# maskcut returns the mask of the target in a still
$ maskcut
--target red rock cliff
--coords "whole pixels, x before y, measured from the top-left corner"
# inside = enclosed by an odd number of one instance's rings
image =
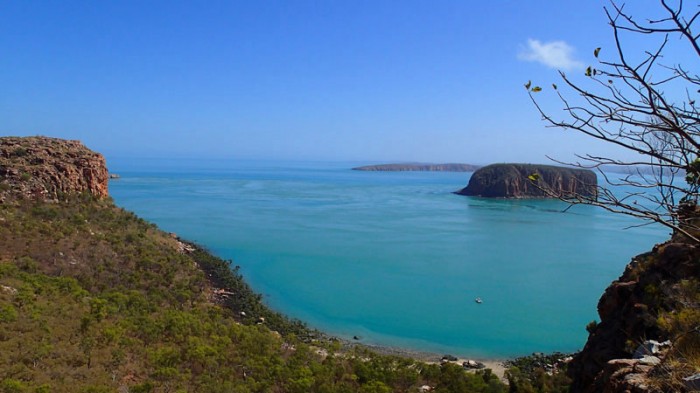
[[[100,198],[108,197],[108,173],[104,156],[85,147],[81,142],[47,137],[1,137],[0,142],[0,202],[18,198],[23,199],[62,200],[66,195],[88,193]]]
[[[696,391],[684,388],[681,378],[690,376],[699,370],[693,368],[694,362],[687,348],[695,348],[700,343],[699,330],[677,328],[686,322],[692,327],[697,320],[700,295],[697,290],[700,279],[700,246],[683,241],[678,235],[671,240],[656,246],[652,251],[635,257],[622,275],[607,288],[597,305],[601,323],[589,326],[590,335],[584,348],[574,359],[568,368],[573,381],[572,393],[672,392]],[[649,346],[651,341],[669,343],[669,357],[662,353],[646,353],[645,346]]]
[[[471,177],[467,187],[457,192],[457,194],[472,196],[506,198],[540,198],[551,197],[543,190],[550,190],[551,194],[558,196],[567,196],[580,195],[594,198],[597,194],[597,178],[595,173],[586,169],[560,167],[547,165],[523,164],[492,164],[477,170]],[[534,182],[528,178],[535,173],[539,178],[538,182]]]

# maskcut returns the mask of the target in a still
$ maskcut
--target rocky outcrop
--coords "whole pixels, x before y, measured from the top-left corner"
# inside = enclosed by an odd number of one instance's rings
[[[597,178],[594,172],[586,169],[570,168],[545,165],[525,164],[492,164],[477,170],[472,176],[466,188],[455,193],[462,195],[486,197],[509,198],[532,198],[565,197],[578,195],[586,197],[595,197],[597,193]]]
[[[685,391],[680,381],[698,370],[678,368],[688,360],[679,360],[678,356],[685,357],[689,355],[686,348],[697,348],[700,331],[691,331],[697,322],[700,298],[697,288],[700,278],[700,248],[675,235],[672,240],[654,247],[653,251],[635,257],[618,280],[614,281],[605,291],[598,304],[600,323],[592,323],[588,328],[590,334],[583,350],[575,356],[569,367],[569,374],[573,381],[571,392],[611,392]],[[686,322],[691,328],[682,327]]]
[[[433,164],[411,163],[402,163],[398,164],[385,164],[364,166],[352,168],[353,170],[364,171],[429,171],[452,172],[472,172],[480,168],[480,166],[468,164],[453,163],[443,164]]]
[[[77,141],[45,137],[1,137],[0,142],[0,203],[15,199],[60,200],[69,195],[89,193],[99,198],[108,197],[108,173],[104,157],[100,154],[92,151]]]

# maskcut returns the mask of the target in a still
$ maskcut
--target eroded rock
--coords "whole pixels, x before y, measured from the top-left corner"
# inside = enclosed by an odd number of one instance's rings
[[[98,198],[108,197],[108,173],[104,156],[85,147],[81,142],[47,137],[1,137],[0,142],[0,202],[16,199],[28,199],[54,201],[65,199],[69,195],[88,193]]]
[[[461,195],[487,197],[506,198],[540,198],[563,197],[578,195],[586,197],[595,197],[597,193],[597,176],[592,170],[545,165],[525,164],[492,164],[475,171],[466,187],[456,193]]]
[[[575,356],[567,371],[573,380],[571,393],[616,392],[644,392],[659,384],[658,378],[669,366],[663,361],[673,349],[670,334],[659,325],[658,315],[672,315],[680,307],[688,307],[682,291],[685,281],[698,279],[700,275],[700,248],[693,244],[680,242],[675,237],[668,242],[655,246],[652,251],[636,256],[626,268],[623,274],[606,289],[598,304],[599,321],[591,331],[583,350]],[[649,384],[650,378],[655,380],[655,384]]]

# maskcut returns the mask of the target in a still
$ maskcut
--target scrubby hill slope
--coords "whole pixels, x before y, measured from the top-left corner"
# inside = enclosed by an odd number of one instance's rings
[[[185,243],[113,204],[100,187],[85,187],[95,172],[78,170],[88,157],[97,157],[78,143],[60,144],[67,159],[65,169],[54,171],[57,165],[44,165],[46,173],[35,167],[24,177],[22,173],[33,160],[30,149],[3,159],[0,170],[4,198],[0,204],[0,392],[415,392],[423,385],[431,386],[435,392],[503,392],[505,387],[489,372],[471,374],[454,365],[430,365],[403,358],[382,356],[360,349],[340,351],[340,344],[266,308],[228,263],[195,246]],[[59,141],[48,138],[32,138],[32,146],[55,157],[52,147]],[[17,138],[0,138],[1,151],[17,151]],[[64,183],[60,173],[80,174],[73,181]],[[26,190],[50,190],[37,194]],[[98,173],[106,173],[103,163]]]

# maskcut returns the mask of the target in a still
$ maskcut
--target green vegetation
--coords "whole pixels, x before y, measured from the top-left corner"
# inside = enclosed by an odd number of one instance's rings
[[[556,352],[551,354],[533,354],[529,356],[520,357],[504,362],[508,369],[505,375],[508,381],[510,387],[509,392],[534,393],[564,393],[569,391],[570,380],[566,374],[566,363],[564,360],[569,356]]]
[[[13,156],[16,157],[23,157],[28,155],[29,153],[27,149],[25,147],[21,146],[19,147],[17,147],[12,153]]]
[[[184,253],[181,242],[110,202],[83,196],[56,203],[24,201],[0,206],[0,392],[181,392],[417,392],[423,384],[432,387],[434,392],[506,392],[506,386],[488,370],[471,373],[454,364],[426,364],[405,358],[379,355],[361,348],[344,349],[336,342],[265,307],[230,264],[200,249]]]
[[[308,329],[303,323],[297,320],[291,320],[263,305],[261,295],[254,292],[240,275],[238,266],[232,266],[231,261],[225,261],[207,252],[200,246],[194,246],[194,250],[190,254],[197,264],[207,275],[211,284],[224,291],[224,295],[219,299],[224,306],[230,310],[234,311],[236,316],[244,323],[251,324],[264,320],[267,327],[284,335],[293,334],[307,343],[324,337],[320,332]]]
[[[668,337],[671,337],[672,347],[662,366],[654,376],[653,382],[660,391],[670,391],[677,390],[683,386],[682,378],[700,372],[700,281],[696,277],[682,280],[671,288],[665,290],[673,293],[673,298],[677,299],[677,303],[671,312],[662,312],[659,316],[657,321],[658,325]]]
[[[589,334],[593,334],[598,324],[599,323],[595,320],[593,320],[586,325],[586,330]]]

